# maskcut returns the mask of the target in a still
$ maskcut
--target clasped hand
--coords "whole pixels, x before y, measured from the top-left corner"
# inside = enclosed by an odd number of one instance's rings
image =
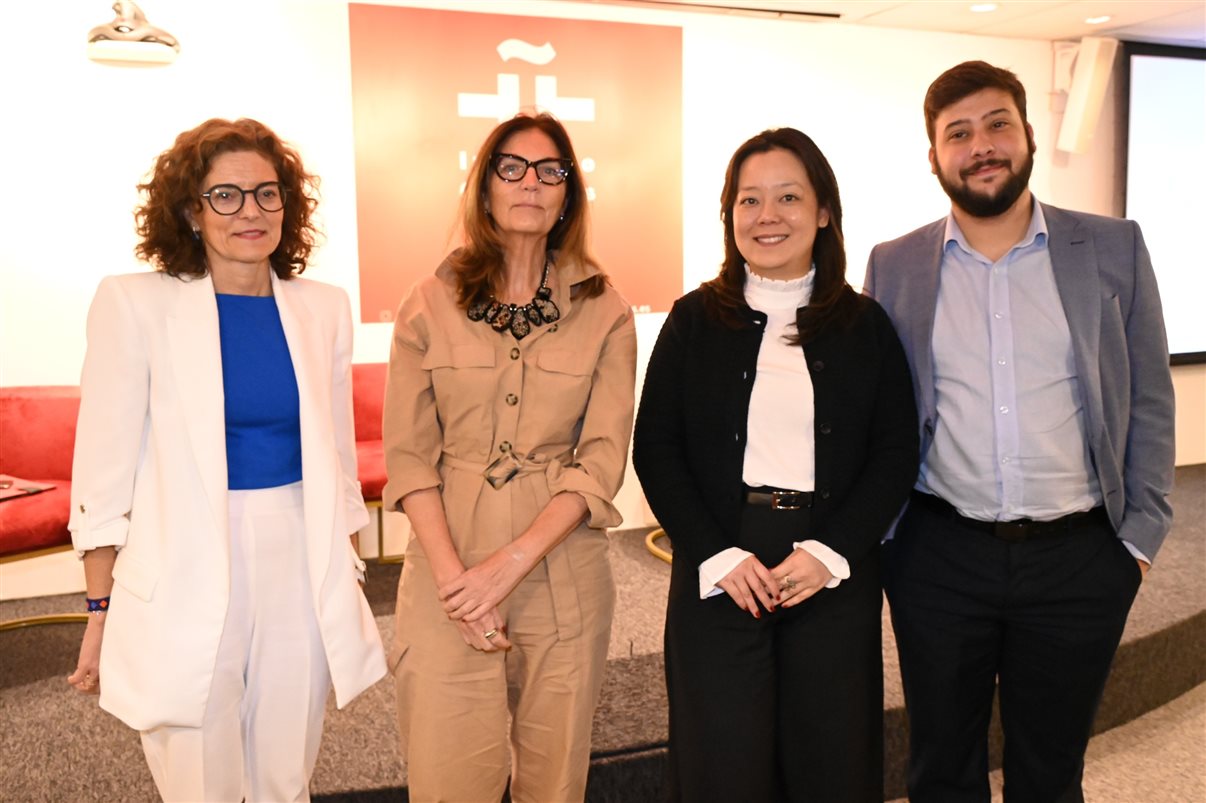
[[[456,622],[466,643],[476,649],[491,651],[509,648],[505,625],[497,610],[498,605],[510,594],[522,579],[525,573],[519,561],[503,549],[494,553],[477,565],[465,570],[457,577],[439,587],[438,596],[448,617]]]
[[[804,549],[796,548],[786,559],[772,569],[768,569],[753,555],[749,556],[717,583],[733,600],[739,607],[757,618],[761,616],[760,607],[772,612],[777,606],[792,607],[808,599],[827,584],[833,576],[820,560]]]

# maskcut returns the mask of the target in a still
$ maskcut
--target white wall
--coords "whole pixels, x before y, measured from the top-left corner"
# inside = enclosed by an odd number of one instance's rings
[[[0,106],[6,120],[0,157],[6,189],[0,193],[0,385],[76,383],[82,358],[84,315],[98,280],[106,274],[142,269],[132,256],[135,184],[177,133],[211,116],[255,116],[302,149],[308,169],[322,176],[322,221],[328,238],[307,275],[343,286],[356,304],[358,279],[347,13],[344,0],[144,0],[150,20],[177,36],[183,47],[177,63],[164,67],[124,67],[93,63],[84,56],[87,30],[112,16],[103,0],[63,0],[51,3],[19,3],[7,9],[8,35],[0,56]],[[813,136],[832,161],[842,187],[852,283],[859,285],[870,246],[944,214],[948,204],[928,169],[920,100],[932,78],[963,59],[981,58],[1016,70],[1029,90],[1031,120],[1040,146],[1032,186],[1041,199],[1087,211],[1115,213],[1118,181],[1113,134],[1114,98],[1108,98],[1092,153],[1076,157],[1053,152],[1058,119],[1047,110],[1052,68],[1051,46],[1044,42],[654,10],[546,0],[395,2],[453,9],[678,25],[683,28],[684,186],[647,185],[648,192],[682,192],[684,201],[685,290],[714,274],[721,252],[717,202],[724,166],[735,145],[765,126],[795,125]],[[388,351],[388,324],[359,324],[357,330],[356,361],[384,361]],[[1184,398],[1202,397],[1206,378],[1178,369],[1178,388]],[[1181,462],[1206,462],[1205,435],[1182,449]],[[639,323],[643,350],[649,348],[662,318],[654,314]],[[1206,419],[1201,405],[1182,414]]]

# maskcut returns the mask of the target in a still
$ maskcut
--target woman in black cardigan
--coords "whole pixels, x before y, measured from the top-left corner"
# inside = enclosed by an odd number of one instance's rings
[[[846,282],[839,192],[831,167],[811,139],[793,128],[764,131],[743,144],[731,158],[721,199],[726,257],[719,276],[675,302],[650,359],[635,429],[634,463],[648,501],[675,548],[664,644],[670,711],[671,799],[696,803],[703,801],[882,801],[882,682],[879,543],[908,495],[918,469],[917,421],[907,361],[888,318],[874,300],[856,294]]]

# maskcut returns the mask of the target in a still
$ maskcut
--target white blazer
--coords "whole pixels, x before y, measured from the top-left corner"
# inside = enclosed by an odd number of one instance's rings
[[[163,725],[200,727],[205,710],[228,601],[230,569],[223,383],[217,305],[210,277],[185,281],[159,272],[108,277],[101,282],[87,318],[88,347],[81,379],[81,404],[74,455],[70,528],[77,551],[110,545],[119,547],[100,661],[101,707],[140,731]],[[342,289],[299,278],[282,281],[272,274],[272,284],[299,389],[305,529],[309,573],[314,604],[338,704],[340,708],[385,674],[379,631],[357,581],[356,557],[348,536],[369,521],[357,478],[351,394],[352,325],[348,300]]]

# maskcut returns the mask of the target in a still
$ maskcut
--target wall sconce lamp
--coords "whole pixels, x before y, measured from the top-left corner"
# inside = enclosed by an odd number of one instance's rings
[[[87,56],[94,61],[152,64],[169,64],[175,60],[181,48],[176,38],[164,30],[151,25],[138,5],[130,0],[117,0],[112,7],[117,16],[111,22],[94,27],[88,34]]]

